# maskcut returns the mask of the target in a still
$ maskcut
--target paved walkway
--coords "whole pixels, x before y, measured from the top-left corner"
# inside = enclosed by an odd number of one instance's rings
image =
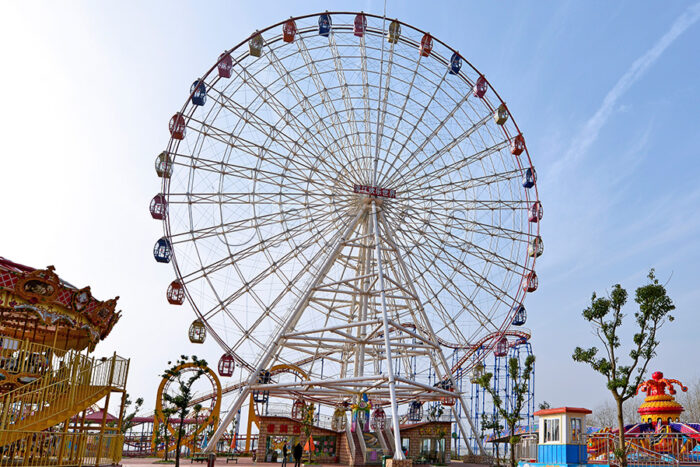
[[[151,466],[161,458],[124,458],[121,463],[123,466],[136,467]],[[281,462],[275,463],[253,463],[252,458],[248,457],[240,457],[237,464],[250,466],[255,465],[261,467],[281,467]],[[190,466],[202,465],[206,466],[206,462],[198,462],[190,463],[190,458],[181,458],[181,466]],[[460,462],[453,461],[449,467],[485,467],[478,464],[467,464]],[[223,466],[227,465],[232,467],[237,465],[233,462],[226,463],[226,458],[218,457],[215,465],[219,466]],[[313,467],[345,467],[344,464],[314,464]],[[154,465],[166,466],[175,464],[167,464],[162,463]],[[423,465],[420,467],[432,467],[429,465]],[[286,465],[293,467],[293,462]]]

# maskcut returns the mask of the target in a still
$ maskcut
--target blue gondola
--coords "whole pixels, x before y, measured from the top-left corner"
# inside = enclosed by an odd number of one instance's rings
[[[169,240],[162,236],[156,243],[154,247],[153,253],[155,258],[157,262],[164,263],[169,263],[171,259],[172,255],[172,248]]]
[[[409,410],[407,416],[408,420],[413,422],[417,422],[421,421],[423,415],[422,402],[415,400],[409,404]]]
[[[522,186],[525,188],[531,188],[535,185],[537,178],[536,172],[534,168],[535,167],[531,167],[526,170],[526,171],[522,181]]]
[[[201,80],[197,80],[192,83],[190,90],[192,94],[191,100],[193,105],[202,106],[206,103],[206,86]]]
[[[319,35],[326,37],[328,37],[331,31],[332,23],[331,16],[328,14],[321,14],[318,21],[319,29]]]
[[[516,306],[517,310],[513,319],[512,324],[516,326],[521,326],[525,324],[527,319],[527,315],[525,307],[522,305],[518,305],[520,306]]]
[[[457,75],[459,72],[461,68],[461,58],[457,53],[453,53],[453,54],[450,60],[449,74]]]

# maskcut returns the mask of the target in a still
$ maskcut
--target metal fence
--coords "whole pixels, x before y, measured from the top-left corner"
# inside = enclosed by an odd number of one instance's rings
[[[123,438],[122,434],[102,434],[98,433],[56,432],[45,431],[41,432],[21,432],[21,439],[0,447],[0,466],[22,465],[27,466],[68,465],[107,465],[118,464],[121,460]]]
[[[681,433],[642,433],[626,437],[628,465],[645,466],[659,466],[700,465],[700,440]],[[587,444],[588,464],[607,464],[614,465],[619,464],[615,451],[617,444],[617,436],[612,433],[593,433],[584,438]],[[521,435],[521,439],[516,448],[516,458],[523,461],[535,461],[537,457],[538,438],[536,433]]]

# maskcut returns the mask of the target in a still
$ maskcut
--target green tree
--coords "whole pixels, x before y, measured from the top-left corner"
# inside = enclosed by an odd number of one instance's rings
[[[177,409],[169,404],[163,404],[163,423],[160,424],[159,430],[163,430],[163,438],[165,449],[163,456],[163,460],[167,462],[168,460],[168,449],[170,446],[170,431],[168,428],[170,425],[170,419],[177,411]],[[156,440],[156,446],[158,445],[160,440]]]
[[[593,292],[590,306],[583,310],[582,314],[585,320],[590,323],[594,331],[604,348],[604,354],[599,357],[597,347],[584,348],[576,347],[572,356],[575,361],[586,363],[606,378],[608,388],[616,403],[619,434],[615,454],[622,467],[627,467],[627,451],[624,430],[623,403],[635,395],[636,389],[643,380],[649,361],[655,356],[658,345],[657,334],[660,328],[668,321],[673,321],[673,316],[669,314],[675,307],[665,288],[655,276],[655,272],[652,268],[648,275],[649,283],[636,289],[635,300],[639,307],[634,315],[637,328],[632,340],[629,363],[623,365],[620,361],[621,346],[620,331],[624,316],[622,309],[628,300],[628,292],[618,284],[614,285],[611,293],[606,297],[599,297]]]
[[[522,370],[518,358],[510,358],[508,362],[508,372],[512,386],[512,397],[510,406],[506,407],[500,396],[491,385],[492,373],[487,373],[476,379],[477,383],[489,393],[498,414],[504,421],[509,431],[510,457],[510,463],[511,467],[516,467],[515,450],[515,446],[521,437],[515,435],[516,426],[521,419],[521,412],[525,403],[525,397],[529,391],[530,377],[534,368],[535,356],[529,354],[526,358]]]
[[[127,413],[132,405],[134,406],[133,411],[125,415],[122,421],[121,432],[123,435],[132,428],[134,424],[133,421],[134,418],[138,413],[142,406],[144,402],[143,398],[139,398],[134,401],[131,400],[130,396],[127,392],[125,396],[124,408],[124,412]],[[107,426],[113,427],[117,426],[117,422],[109,422]]]
[[[199,416],[203,408],[202,404],[195,404],[192,408],[192,413],[195,419],[195,426],[193,431],[193,435],[199,427]],[[193,455],[196,451],[198,442],[198,437],[193,437],[193,444],[192,451]]]
[[[178,427],[176,431],[176,440],[175,463],[177,467],[179,467],[181,442],[184,432],[184,423],[190,404],[194,397],[194,393],[192,387],[195,382],[207,372],[207,362],[194,356],[189,357],[182,355],[174,364],[168,362],[171,368],[167,368],[162,376],[169,379],[174,383],[170,386],[175,388],[172,393],[164,393],[163,396],[164,401],[172,405],[178,418]],[[179,367],[188,363],[194,364],[191,368],[183,369]]]
[[[309,444],[309,464],[311,461],[311,456],[312,448],[311,443],[309,439],[311,434],[311,430],[314,424],[315,408],[314,404],[310,403],[304,403],[302,410],[302,417],[301,421],[304,433]]]

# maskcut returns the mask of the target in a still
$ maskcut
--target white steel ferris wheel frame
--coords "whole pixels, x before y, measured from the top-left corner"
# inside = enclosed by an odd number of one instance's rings
[[[255,34],[227,52],[235,57],[237,80],[258,86],[258,99],[274,109],[267,120],[251,111],[252,104],[238,104],[216,85],[215,66],[201,78],[213,92],[208,96],[241,122],[293,154],[294,158],[276,153],[272,144],[259,144],[234,124],[232,129],[222,129],[196,114],[196,107],[187,102],[181,111],[191,132],[199,132],[194,147],[181,152],[180,141],[172,138],[168,147],[175,168],[186,166],[191,174],[196,170],[241,178],[249,171],[256,183],[278,183],[281,192],[269,194],[253,192],[227,192],[222,187],[209,193],[171,192],[171,180],[163,177],[163,193],[167,193],[169,206],[250,203],[252,207],[275,203],[282,213],[285,202],[303,204],[281,191],[290,185],[299,186],[302,173],[311,178],[317,173],[333,178],[347,191],[355,182],[355,192],[331,193],[339,212],[326,224],[324,242],[308,259],[302,249],[319,237],[309,236],[293,247],[289,233],[303,224],[272,233],[272,239],[291,245],[286,255],[274,260],[254,278],[277,273],[277,263],[300,252],[302,260],[309,262],[296,277],[306,279],[306,287],[289,277],[296,287],[293,306],[281,313],[264,302],[256,322],[273,321],[267,340],[256,345],[263,351],[256,360],[247,359],[218,331],[191,291],[198,274],[229,268],[244,255],[225,244],[230,254],[206,266],[197,249],[201,270],[183,271],[179,262],[180,245],[230,233],[239,234],[246,230],[248,219],[225,222],[223,213],[219,225],[199,227],[180,232],[172,231],[170,213],[163,224],[174,247],[173,264],[190,303],[220,346],[250,372],[249,379],[209,444],[213,448],[249,392],[257,389],[277,393],[290,393],[333,405],[349,394],[365,393],[391,406],[395,446],[400,446],[398,404],[414,400],[435,400],[456,395],[466,411],[462,396],[397,373],[394,364],[420,357],[428,362],[438,381],[449,381],[457,388],[441,348],[469,348],[469,340],[444,323],[458,325],[433,288],[459,290],[456,274],[442,271],[438,259],[422,252],[419,240],[445,255],[463,275],[496,301],[496,305],[509,307],[498,323],[490,323],[493,314],[465,295],[457,301],[485,327],[492,326],[485,346],[491,351],[505,334],[525,293],[518,284],[515,291],[491,282],[484,273],[469,268],[458,248],[439,250],[441,240],[454,241],[450,226],[463,224],[485,236],[505,238],[522,250],[539,234],[539,223],[525,223],[527,230],[480,223],[476,218],[456,219],[454,205],[464,203],[466,210],[523,213],[537,198],[537,185],[531,193],[522,189],[523,199],[454,199],[454,187],[467,183],[463,189],[509,183],[531,165],[527,149],[510,172],[484,172],[481,176],[452,182],[452,174],[504,152],[519,130],[512,118],[501,128],[504,138],[476,147],[467,156],[461,146],[488,127],[496,106],[482,98],[486,111],[453,136],[448,130],[471,95],[462,95],[429,133],[418,127],[433,116],[430,110],[448,74],[446,69],[420,114],[413,116],[415,122],[398,152],[411,151],[408,157],[389,159],[392,144],[400,139],[398,124],[410,118],[409,99],[422,61],[419,57],[403,106],[395,106],[399,116],[392,135],[384,137],[391,106],[390,90],[398,80],[391,68],[401,66],[401,55],[383,48],[386,28],[367,27],[367,35],[382,39],[376,103],[363,90],[365,120],[362,132],[348,84],[336,33],[352,34],[351,23],[338,23],[326,41],[342,98],[331,98],[333,90],[325,87],[322,61],[313,60],[314,46],[305,42],[317,31],[303,26],[297,34],[297,54],[315,97],[307,95],[284,62],[281,36],[265,37],[266,54],[273,68],[277,65],[278,81],[297,100],[297,111],[316,116],[313,126],[288,109],[270,84],[242,64],[248,55],[242,49]],[[301,363],[284,357],[285,350],[304,356],[306,364],[322,356],[338,364],[336,378],[313,377],[302,382],[257,385],[258,373],[276,362]],[[509,258],[486,245],[465,241],[469,254],[524,280],[534,268],[535,259]],[[283,177],[258,161],[256,167],[201,156],[207,137],[263,159],[268,153]],[[314,215],[332,206],[307,190],[303,195],[308,224],[314,224]],[[335,316],[335,323],[297,325],[311,307]],[[220,314],[228,313],[237,293],[219,298],[211,277],[203,277],[211,285]],[[364,38],[360,38],[362,83],[368,90],[369,54]],[[255,217],[256,231],[281,222],[279,213],[272,212]],[[398,41],[401,47],[417,49],[419,44],[407,32],[426,34],[402,22],[407,31]],[[462,57],[471,75],[457,73],[469,90],[480,73]],[[272,243],[267,237],[243,249],[259,253]],[[240,274],[243,292],[261,301],[251,290],[257,285]],[[302,150],[308,140],[316,152],[325,145],[328,150],[324,158]],[[412,215],[409,203],[418,203],[431,217]],[[414,220],[414,233],[397,231],[406,219]],[[450,61],[435,52],[430,59],[446,68]],[[255,33],[263,35],[285,23],[281,22]],[[326,12],[336,19],[357,13]],[[438,316],[443,321],[439,333],[432,328]],[[430,272],[430,278],[414,274],[419,268]],[[316,14],[293,18],[298,22],[320,16]],[[432,39],[447,51],[456,52],[438,39]],[[352,153],[354,164],[343,158],[345,152]],[[385,21],[381,16],[365,14],[368,19]],[[449,331],[457,342],[444,343]],[[267,121],[277,112],[280,124]],[[242,340],[254,338],[244,328]],[[453,412],[462,432],[466,432],[459,417]],[[475,360],[462,362],[467,370]],[[417,137],[421,143],[407,149]],[[396,458],[402,458],[403,452],[396,448]],[[424,232],[434,227],[432,236]]]

